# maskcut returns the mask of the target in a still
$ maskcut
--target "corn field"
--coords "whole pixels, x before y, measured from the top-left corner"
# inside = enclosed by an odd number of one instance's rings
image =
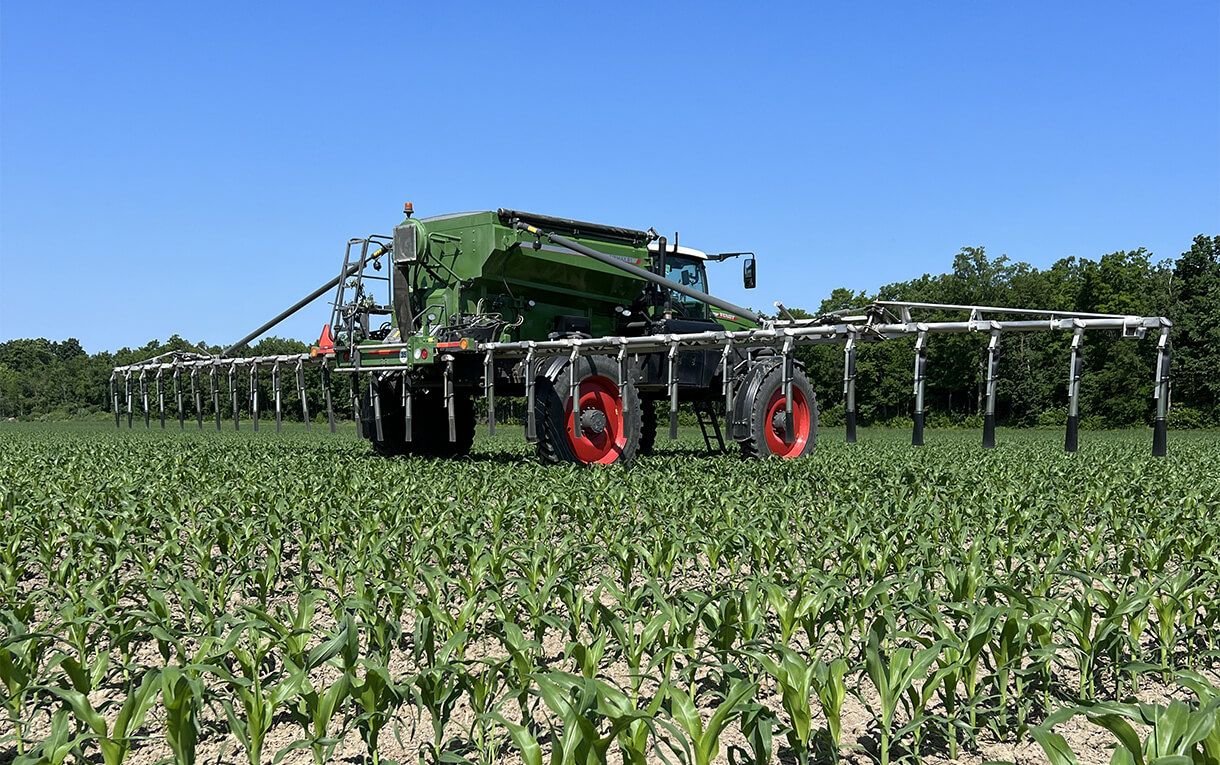
[[[112,432],[24,425],[0,427],[0,762],[281,763],[370,762],[575,764],[829,762],[1220,763],[1220,435],[1175,433],[1170,459],[1147,458],[1147,432],[1088,434],[1081,453],[1065,456],[1052,433],[1001,433],[999,449],[983,452],[974,433],[934,433],[923,450],[909,447],[906,433],[868,432],[853,446],[825,432],[814,457],[786,462],[703,456],[688,439],[626,471],[537,466],[515,432],[463,461],[381,460],[356,438],[304,434]]]

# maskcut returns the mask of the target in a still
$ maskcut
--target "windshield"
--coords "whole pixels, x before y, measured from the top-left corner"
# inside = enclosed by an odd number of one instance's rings
[[[666,257],[666,278],[677,283],[705,293],[707,293],[706,274],[702,261],[687,257],[673,255]],[[686,318],[706,318],[707,305],[699,301],[671,290],[671,302],[676,314]]]

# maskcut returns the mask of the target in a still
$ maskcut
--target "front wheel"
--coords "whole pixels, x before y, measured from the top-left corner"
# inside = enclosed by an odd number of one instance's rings
[[[362,426],[365,436],[372,444],[374,452],[382,456],[420,456],[450,458],[465,456],[470,451],[474,438],[476,424],[473,397],[467,391],[456,391],[454,395],[455,441],[449,441],[448,414],[441,391],[435,388],[421,388],[414,391],[412,398],[412,441],[405,439],[405,414],[402,402],[402,380],[395,377],[377,382],[382,423],[382,439],[377,439],[373,407],[367,392],[362,396]]]
[[[535,395],[535,410],[539,456],[546,463],[607,464],[629,465],[636,457],[641,435],[641,403],[634,385],[630,382],[621,387],[617,384],[618,364],[607,356],[587,356],[577,358],[575,366],[567,361],[556,374],[538,379]],[[573,375],[579,380],[577,401],[573,402],[571,392]],[[580,418],[580,435],[576,435],[575,421]]]
[[[643,400],[641,414],[641,435],[638,450],[638,454],[642,456],[651,456],[654,452],[658,426],[658,420],[656,410],[656,400]]]
[[[766,374],[750,402],[749,417],[749,436],[739,441],[744,457],[767,457],[794,458],[810,454],[815,448],[818,416],[815,396],[803,372],[798,369],[794,370],[792,382],[792,434],[788,434],[786,426],[785,403],[781,368],[777,364],[774,369]]]

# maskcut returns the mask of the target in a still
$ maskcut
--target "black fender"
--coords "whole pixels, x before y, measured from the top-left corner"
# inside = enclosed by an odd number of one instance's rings
[[[545,378],[553,383],[557,380],[559,376],[570,361],[570,357],[566,356],[554,356],[541,360],[535,367],[535,379]]]
[[[750,438],[750,415],[753,403],[765,378],[783,362],[783,357],[779,355],[756,357],[742,374],[738,376],[734,386],[733,407],[728,423],[729,437],[735,440]],[[793,363],[794,369],[805,370],[805,364],[794,358]]]
[[[535,380],[545,379],[553,384],[571,362],[571,357],[567,354],[543,358],[537,362],[534,372]],[[583,359],[592,356],[600,356],[610,359],[614,364],[618,363],[614,355],[592,353],[582,355],[578,357]],[[630,371],[634,372],[634,367],[629,367]]]

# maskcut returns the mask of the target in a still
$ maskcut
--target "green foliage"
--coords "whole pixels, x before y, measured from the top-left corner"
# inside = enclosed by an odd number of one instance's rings
[[[1065,258],[1044,270],[987,255],[982,247],[965,247],[955,258],[952,272],[882,286],[873,294],[837,289],[819,307],[824,312],[862,306],[875,299],[885,299],[1167,316],[1173,321],[1174,405],[1190,409],[1175,420],[1177,429],[1220,425],[1220,237],[1200,237],[1175,261],[1154,262],[1144,249],[1106,254],[1096,261]],[[1001,344],[997,413],[1002,422],[1018,426],[1057,424],[1065,417],[1068,335],[1041,333],[1006,336]],[[1081,395],[1082,413],[1100,427],[1126,427],[1150,421],[1153,342],[1136,343],[1093,332],[1084,344],[1085,369]],[[935,336],[928,346],[926,397],[930,425],[941,427],[978,415],[981,403],[983,347],[975,336]],[[910,379],[913,350],[912,341],[863,345],[857,352],[857,407],[861,423],[884,424],[907,418],[911,409]],[[804,347],[798,350],[830,425],[841,421],[843,357],[840,347]],[[928,319],[950,318],[929,313]]]
[[[1220,415],[1220,355],[1216,350],[1220,345],[1220,237],[1197,236],[1191,248],[1174,263],[1171,314],[1177,324],[1173,339],[1177,359],[1175,370],[1175,397],[1215,421]]]
[[[76,339],[55,342],[44,339],[16,339],[0,343],[0,417],[63,419],[85,417],[108,411],[113,407],[108,389],[112,366],[137,362],[171,351],[187,351],[199,353],[219,353],[223,348],[202,343],[192,343],[175,334],[165,342],[151,341],[138,348],[124,348],[118,351],[87,354]],[[308,353],[309,347],[305,342],[271,336],[239,352],[242,356]],[[307,385],[317,398],[321,399],[320,371],[312,368],[307,371]],[[299,418],[299,411],[293,407],[296,389],[291,385],[286,387],[287,404],[284,414],[288,419]],[[263,402],[271,401],[270,380],[262,379],[260,388]],[[337,401],[343,401],[346,394],[336,385],[333,392]],[[227,388],[221,395],[222,405],[228,417]],[[173,401],[169,400],[170,416],[174,418]],[[310,411],[318,411],[317,402],[312,402]],[[242,399],[244,403],[246,388],[242,387]]]
[[[982,247],[965,247],[954,257],[951,272],[880,286],[874,294],[835,287],[817,309],[821,313],[862,306],[877,298],[1167,316],[1176,323],[1173,336],[1175,429],[1220,426],[1220,237],[1197,236],[1190,249],[1174,261],[1155,262],[1143,249],[1106,254],[1095,261],[1067,257],[1042,270],[1001,257],[990,257]],[[221,347],[189,342],[174,334],[167,342],[87,355],[77,340],[18,339],[0,343],[0,417],[63,419],[98,414],[111,408],[107,384],[112,365],[135,362],[173,349],[217,353]],[[1006,336],[1001,346],[998,417],[1016,427],[1059,423],[1066,403],[1067,334],[1046,334]],[[1127,428],[1151,418],[1152,342],[1138,344],[1091,332],[1084,347],[1086,367],[1082,385],[1082,413],[1098,426]],[[979,414],[982,355],[977,336],[942,336],[929,343],[926,399],[930,426],[967,425]],[[858,352],[857,400],[860,423],[883,424],[905,420],[911,410],[910,379],[913,340],[864,345]],[[836,346],[805,346],[797,350],[822,405],[824,423],[837,426],[842,420],[842,349]],[[243,356],[307,352],[306,343],[271,336],[242,352]],[[306,370],[312,413],[321,411],[322,385],[318,370]],[[518,418],[522,412],[520,401],[505,399],[498,403],[501,418]],[[289,386],[284,417],[300,419],[294,390]],[[334,381],[331,393],[337,407],[349,399],[342,380]],[[270,401],[270,381],[262,380],[262,401]],[[221,395],[224,417],[230,417],[228,397]],[[810,317],[810,313],[793,307],[795,317]],[[693,415],[683,412],[683,424],[693,423]]]
[[[1169,460],[1147,456],[1147,433],[1091,434],[1077,455],[1063,456],[1056,433],[1008,432],[993,452],[978,449],[975,434],[937,433],[922,450],[909,448],[906,435],[864,430],[857,446],[827,436],[808,460],[764,463],[694,456],[688,439],[624,472],[535,465],[518,433],[479,443],[468,461],[370,460],[367,444],[345,435],[120,430],[0,423],[0,697],[10,723],[0,730],[0,762],[264,762],[422,759],[426,762],[671,763],[813,761],[856,755],[915,762],[945,746],[974,761],[995,740],[1045,746],[1052,761],[1071,763],[1064,715],[1106,727],[1136,763],[1215,752],[1220,604],[1220,451],[1213,433],[1176,434]],[[1166,695],[1160,707],[1132,699],[1138,685]]]

